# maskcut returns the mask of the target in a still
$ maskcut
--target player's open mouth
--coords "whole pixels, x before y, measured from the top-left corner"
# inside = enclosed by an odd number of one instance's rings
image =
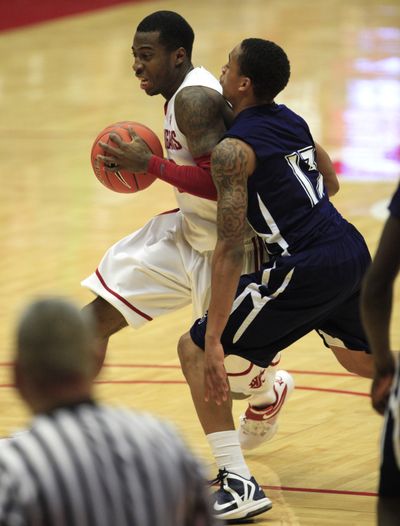
[[[149,86],[149,81],[146,79],[142,78],[138,79],[140,80],[140,88],[144,90],[146,90]]]

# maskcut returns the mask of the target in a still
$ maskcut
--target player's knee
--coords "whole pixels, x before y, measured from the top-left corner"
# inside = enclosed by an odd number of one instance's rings
[[[203,353],[193,342],[191,338],[190,333],[184,333],[180,338],[178,344],[178,354],[183,374],[184,374],[186,378],[188,374],[197,367],[198,363],[199,351]]]

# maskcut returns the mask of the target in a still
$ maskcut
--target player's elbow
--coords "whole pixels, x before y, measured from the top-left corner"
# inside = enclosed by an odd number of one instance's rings
[[[222,250],[225,255],[226,259],[230,262],[232,266],[236,267],[237,266],[242,266],[244,257],[244,244],[234,241],[233,242],[225,241],[224,245]]]
[[[335,195],[339,192],[340,186],[339,180],[335,172],[333,170],[326,179],[325,183],[327,191],[329,197],[331,197]]]

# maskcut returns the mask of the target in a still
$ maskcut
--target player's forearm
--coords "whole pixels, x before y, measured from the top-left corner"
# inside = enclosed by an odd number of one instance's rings
[[[210,157],[206,156],[196,159],[196,166],[184,166],[178,165],[170,161],[153,155],[150,159],[147,170],[151,174],[155,175],[160,179],[174,186],[180,190],[196,196],[212,200],[217,200],[217,192],[211,176],[210,165]]]
[[[381,372],[385,372],[393,367],[393,358],[390,349],[390,338],[389,334],[392,303],[392,287],[381,288],[375,280],[372,272],[367,275],[363,288],[361,302],[361,310],[363,322],[367,336],[374,358],[377,370]]]
[[[225,327],[230,314],[235,297],[243,263],[243,255],[244,251],[242,246],[229,247],[224,243],[219,241],[214,252],[212,266],[211,291],[211,299],[208,314],[206,339],[216,341],[220,341],[221,336]]]
[[[323,177],[324,185],[327,191],[329,197],[331,197],[338,192],[340,187],[339,182],[335,169],[331,160],[328,154],[319,144],[315,143],[316,151],[317,164],[319,172],[321,173]]]
[[[393,358],[390,348],[390,325],[392,309],[394,284],[400,268],[400,219],[389,215],[382,233],[374,259],[364,278],[361,297],[361,314],[366,333],[374,355],[377,368],[381,373],[388,369],[393,369]]]

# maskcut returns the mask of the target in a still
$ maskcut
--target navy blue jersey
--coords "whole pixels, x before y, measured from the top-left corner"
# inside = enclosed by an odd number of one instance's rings
[[[391,200],[389,207],[390,214],[395,217],[400,218],[400,183],[399,185]]]
[[[248,181],[248,220],[255,231],[263,238],[269,253],[287,255],[295,253],[320,240],[326,242],[340,237],[348,224],[329,201],[324,188],[322,175],[318,171],[316,163],[315,145],[307,124],[302,118],[285,106],[274,103],[245,109],[236,118],[225,136],[242,140],[251,146],[257,156],[257,168]]]
[[[361,234],[337,212],[325,193],[322,177],[317,168],[315,158],[315,145],[307,125],[303,119],[282,105],[271,104],[245,109],[239,114],[225,136],[242,140],[252,147],[257,157],[257,168],[248,180],[248,220],[256,232],[262,237],[271,256],[258,272],[241,275],[229,318],[221,338],[225,354],[239,355],[262,367],[267,367],[278,353],[312,330],[317,330],[326,346],[370,352],[360,317],[359,306],[360,287],[364,274],[370,263],[369,251]],[[193,324],[190,333],[195,344],[204,349],[207,320],[206,316]]]

